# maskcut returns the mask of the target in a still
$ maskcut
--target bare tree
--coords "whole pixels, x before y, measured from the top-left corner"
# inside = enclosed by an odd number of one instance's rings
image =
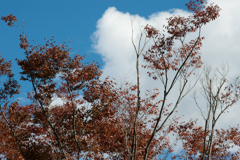
[[[140,109],[140,99],[141,101],[140,94],[140,84],[139,67],[139,58],[143,52],[147,44],[151,39],[151,37],[147,37],[147,34],[143,34],[145,33],[143,32],[140,27],[140,37],[138,43],[138,45],[135,44],[133,38],[133,19],[132,22],[132,39],[131,37],[132,42],[136,55],[136,63],[137,81],[137,105],[136,109],[135,118],[133,123],[134,131],[133,135],[132,144],[131,148],[132,148],[131,154],[132,154],[130,159],[134,160],[136,158],[137,148],[137,132],[136,134],[137,126],[137,121]],[[142,39],[145,39],[143,40],[143,44],[141,47]]]
[[[240,82],[238,78],[234,79],[232,83],[231,83],[227,81],[228,67],[227,65],[222,65],[220,69],[216,68],[217,69],[214,69],[210,67],[209,66],[204,68],[204,73],[202,78],[201,81],[200,79],[202,92],[201,91],[202,96],[206,99],[207,103],[207,113],[205,116],[204,114],[201,107],[198,103],[197,100],[196,95],[195,93],[193,97],[197,106],[200,110],[203,118],[204,118],[205,122],[204,129],[204,134],[203,151],[201,159],[204,160],[205,156],[209,160],[211,159],[211,155],[213,143],[213,138],[216,124],[220,117],[227,109],[235,104],[239,100],[240,96],[239,97],[240,89],[239,91],[240,83]],[[207,133],[210,132],[209,134]]]

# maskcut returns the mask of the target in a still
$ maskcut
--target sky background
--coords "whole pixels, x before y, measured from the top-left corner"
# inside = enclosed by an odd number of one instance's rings
[[[166,24],[166,18],[175,15],[187,16],[190,14],[185,6],[188,0],[173,0],[169,1],[163,0],[130,0],[80,0],[76,1],[56,0],[40,0],[42,1],[24,0],[20,1],[14,0],[1,0],[0,12],[0,16],[5,16],[11,13],[17,17],[19,26],[24,16],[25,32],[29,40],[34,39],[33,45],[44,44],[44,37],[50,39],[53,35],[55,41],[59,43],[71,41],[72,52],[77,52],[71,56],[77,54],[86,56],[85,62],[92,62],[93,60],[100,63],[103,71],[102,79],[108,76],[115,78],[119,84],[125,81],[136,82],[135,65],[135,53],[131,41],[131,19],[134,19],[133,27],[134,33],[134,41],[137,42],[140,33],[139,27],[149,24],[157,28],[161,31],[163,24]],[[201,51],[203,62],[214,67],[221,65],[223,63],[228,63],[229,67],[229,78],[233,78],[240,75],[240,47],[239,43],[240,31],[240,13],[239,8],[240,4],[240,0],[208,0],[208,4],[214,2],[221,7],[220,16],[216,21],[210,23],[203,27],[202,34],[206,38],[203,42],[203,47]],[[13,61],[13,70],[18,80],[20,76],[17,73],[22,70],[16,65],[16,58],[22,59],[24,56],[23,50],[19,49],[19,39],[20,31],[14,27],[9,27],[2,21],[0,21],[0,53],[5,59]],[[185,114],[183,120],[195,119],[199,118],[199,125],[203,124],[203,120],[190,94],[182,102],[179,107],[179,114]],[[225,128],[230,125],[235,126],[240,123],[240,102],[223,115],[216,126]],[[147,77],[146,70],[141,69],[141,85],[142,89],[151,89],[155,87],[161,88],[161,81],[154,81]],[[22,94],[15,98],[20,98],[23,104],[28,102],[26,98],[27,91],[31,90],[31,84],[19,81],[22,86]],[[176,95],[174,92],[169,99],[169,102],[174,100]],[[192,34],[186,40],[196,38],[196,35]],[[204,99],[199,99],[204,108],[205,103]]]

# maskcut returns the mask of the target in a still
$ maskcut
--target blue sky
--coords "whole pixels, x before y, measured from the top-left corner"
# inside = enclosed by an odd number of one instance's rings
[[[18,0],[1,1],[1,17],[11,13],[17,17],[19,25],[24,16],[24,22],[26,22],[25,29],[26,34],[30,40],[34,39],[36,43],[43,43],[43,37],[49,38],[54,35],[57,42],[67,42],[69,37],[71,39],[73,51],[78,48],[78,54],[87,54],[87,61],[95,60],[101,63],[103,63],[100,57],[92,53],[91,43],[92,45],[91,36],[96,29],[96,24],[106,10],[110,7],[115,7],[122,12],[128,12],[131,14],[138,14],[146,18],[153,13],[164,11],[175,8],[179,8],[186,9],[185,4],[187,0],[156,1],[152,0],[146,1],[141,0],[137,1],[121,0],[120,1],[114,0],[84,0],[76,1],[56,0],[48,1],[44,0],[38,1],[16,1]],[[0,44],[0,50],[2,55],[9,59],[19,57],[20,51],[16,50],[19,38],[19,31],[15,28],[10,28],[5,25],[2,20],[0,27],[1,40],[6,42]]]
[[[73,1],[53,0],[43,0],[39,1],[33,0],[5,0],[0,2],[0,16],[5,16],[11,13],[17,17],[19,26],[24,14],[25,32],[29,40],[34,39],[33,45],[44,44],[44,37],[49,39],[53,35],[57,43],[68,42],[69,37],[71,41],[73,52],[78,49],[76,54],[87,55],[85,62],[92,62],[93,60],[99,62],[103,71],[103,78],[109,75],[112,78],[116,78],[117,82],[128,81],[135,83],[135,55],[131,41],[131,17],[135,18],[134,25],[134,34],[133,38],[136,43],[140,34],[139,25],[143,25],[150,24],[161,30],[161,26],[166,23],[166,18],[175,15],[187,16],[190,14],[186,9],[185,4],[189,0],[91,0],[78,0]],[[240,13],[239,8],[240,4],[240,0],[208,0],[209,3],[216,2],[222,9],[220,13],[220,17],[215,21],[203,27],[202,34],[206,38],[203,42],[202,53],[202,58],[204,63],[214,66],[218,66],[224,63],[229,63],[229,77],[233,78],[240,75],[239,69],[240,49],[239,41],[240,33],[240,23],[239,19]],[[13,70],[15,74],[21,71],[16,64],[15,58],[24,58],[23,50],[19,49],[19,37],[20,33],[18,29],[14,27],[10,28],[2,21],[0,21],[0,53],[5,59],[13,61]],[[201,115],[190,95],[182,101],[179,107],[179,114],[185,114],[184,121],[188,121],[190,118],[202,120]],[[216,128],[221,127],[236,126],[240,121],[238,121],[240,113],[240,105],[238,104],[229,110],[229,113],[220,118]],[[140,70],[141,79],[140,81],[143,89],[151,89],[157,87],[161,88],[158,82],[148,78],[145,70]],[[22,86],[22,93],[19,97],[26,97],[26,93],[31,90],[31,83],[19,81]],[[190,40],[196,36],[194,34],[189,36],[186,40]],[[168,101],[174,101],[175,94],[174,93]],[[19,74],[15,77],[19,80]],[[22,101],[23,104],[27,102]]]
[[[23,1],[11,0],[1,1],[0,16],[5,16],[9,14],[12,14],[16,16],[18,20],[17,24],[20,26],[24,16],[25,29],[25,33],[28,37],[29,40],[34,40],[33,45],[44,44],[44,36],[48,39],[52,36],[54,36],[57,43],[67,42],[70,38],[73,53],[76,49],[78,54],[87,56],[85,62],[89,62],[96,61],[100,63],[102,68],[104,63],[100,55],[93,52],[92,46],[93,42],[91,37],[95,30],[97,22],[103,15],[106,10],[110,7],[114,7],[118,10],[124,13],[128,12],[132,15],[139,15],[146,18],[150,15],[157,12],[170,10],[174,8],[179,8],[186,9],[185,4],[187,0],[156,1],[152,0],[147,1],[141,0],[137,1],[131,0],[78,0],[73,1],[59,0],[46,0],[36,1],[24,0]],[[19,79],[19,75],[17,74],[20,70],[16,63],[15,58],[24,58],[24,53],[19,47],[19,39],[20,31],[16,28],[7,26],[4,21],[0,21],[0,35],[1,40],[0,47],[0,53],[4,58],[13,62],[13,70],[16,75],[17,79]],[[26,94],[28,90],[28,82],[23,82],[19,81],[22,86],[22,93]]]

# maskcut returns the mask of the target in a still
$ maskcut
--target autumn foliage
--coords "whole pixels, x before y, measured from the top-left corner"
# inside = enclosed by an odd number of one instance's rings
[[[44,44],[35,46],[31,45],[23,30],[21,30],[20,41],[20,48],[24,51],[25,59],[16,59],[22,71],[20,72],[22,81],[27,81],[32,88],[27,97],[31,100],[31,104],[22,105],[20,100],[11,102],[12,97],[20,93],[21,87],[15,79],[11,69],[11,61],[7,62],[4,58],[0,57],[0,72],[1,78],[0,99],[0,156],[5,159],[45,160],[58,159],[150,159],[157,159],[163,157],[189,159],[239,159],[239,152],[229,152],[230,145],[240,146],[240,132],[238,128],[232,127],[226,130],[214,128],[219,117],[227,109],[236,103],[239,98],[239,83],[238,79],[232,83],[227,83],[226,76],[220,77],[220,85],[215,88],[211,88],[212,79],[206,78],[205,92],[207,99],[211,99],[208,105],[208,115],[204,117],[205,126],[198,126],[196,121],[191,120],[185,123],[179,123],[179,117],[172,117],[181,101],[189,91],[186,86],[190,77],[194,76],[195,71],[203,66],[200,51],[204,38],[201,34],[201,28],[218,17],[220,9],[217,5],[212,4],[208,5],[202,0],[191,0],[185,5],[193,13],[188,17],[173,16],[167,19],[167,23],[164,34],[150,25],[144,27],[145,39],[153,44],[144,52],[145,43],[142,48],[133,43],[136,53],[137,84],[127,83],[120,87],[116,84],[114,79],[107,78],[101,82],[100,77],[102,73],[97,62],[87,63],[82,63],[84,56],[71,56],[69,48],[64,44],[56,44],[53,37]],[[163,89],[162,91],[156,88],[153,92],[146,91],[144,96],[140,94],[139,59],[142,55],[146,63],[142,67],[148,69],[148,75],[159,82]],[[178,154],[171,154],[174,150],[174,145],[168,136],[171,132],[177,135],[175,140],[181,140],[183,144],[183,151]],[[167,99],[179,80],[181,81],[179,94],[174,102],[168,103]],[[1,18],[8,26],[20,28],[16,24],[17,18],[11,14]],[[197,38],[185,43],[185,37],[194,32],[198,33]],[[179,48],[174,48],[177,40],[182,44]],[[223,108],[218,116],[216,112],[218,108]],[[169,75],[174,75],[172,80]],[[62,103],[54,103],[58,100]]]

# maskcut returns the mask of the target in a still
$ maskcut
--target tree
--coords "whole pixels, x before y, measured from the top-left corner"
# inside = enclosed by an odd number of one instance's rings
[[[187,18],[178,16],[171,17],[167,19],[168,23],[165,27],[166,31],[168,35],[162,34],[152,26],[148,25],[144,28],[146,32],[146,38],[153,38],[154,43],[147,51],[144,55],[144,59],[148,64],[142,67],[153,70],[152,72],[148,72],[149,76],[155,80],[160,79],[163,86],[163,97],[161,101],[160,108],[157,118],[153,123],[154,127],[152,131],[151,137],[148,141],[145,151],[144,160],[148,159],[149,149],[151,144],[156,133],[162,130],[165,124],[169,118],[174,112],[178,106],[183,97],[189,92],[189,90],[185,91],[185,88],[189,78],[193,73],[192,73],[195,69],[200,68],[203,62],[201,60],[201,56],[199,51],[202,45],[201,41],[205,38],[201,36],[201,30],[202,26],[217,18],[219,15],[220,8],[216,5],[211,4],[208,6],[206,6],[203,0],[191,0],[186,6],[194,13]],[[168,112],[166,101],[169,94],[172,90],[179,79],[180,83],[180,91],[178,97],[175,102],[172,109]],[[139,69],[138,60],[139,56],[142,52],[139,42],[138,51],[135,44],[133,43],[137,56],[136,64],[137,72],[137,84],[139,87]],[[189,33],[198,32],[199,33],[196,39],[186,43],[184,41],[186,37]],[[138,99],[137,110],[135,116],[134,127],[141,107],[140,102],[140,91],[138,86]],[[136,140],[134,140],[132,148],[133,159],[134,159],[137,146]],[[178,49],[174,49],[174,45],[177,39],[180,41],[182,46]],[[169,78],[169,72],[171,71],[175,73],[172,79]],[[133,133],[133,139],[137,138],[136,132]],[[145,43],[143,47],[145,47]],[[140,39],[141,42],[141,36]]]
[[[32,101],[32,105],[23,107],[16,104],[13,106],[7,107],[8,102],[3,101],[5,107],[2,110],[2,115],[12,131],[19,148],[14,147],[12,154],[16,157],[20,158],[22,156],[25,159],[55,159],[56,157],[68,159],[74,156],[78,158],[82,156],[81,151],[91,150],[96,152],[100,149],[94,144],[98,136],[96,132],[98,129],[96,128],[104,119],[112,117],[114,112],[111,108],[111,103],[117,96],[112,88],[112,81],[105,80],[103,83],[99,79],[101,72],[97,63],[87,64],[82,64],[83,57],[76,56],[71,58],[69,52],[65,45],[55,45],[54,39],[47,40],[45,45],[32,46],[28,41],[24,34],[24,30],[21,30],[20,43],[20,47],[24,50],[26,58],[22,60],[17,60],[19,65],[22,69],[21,75],[21,80],[28,81],[32,84],[33,90],[28,96]],[[12,15],[1,18],[7,22],[9,26],[14,26],[13,21],[16,21],[16,17]],[[65,104],[59,106],[51,104],[55,97],[63,99]],[[26,132],[28,136],[23,137],[15,136],[15,130],[18,128]],[[22,121],[17,121],[19,115],[12,115],[12,110],[19,113],[19,110],[24,118]],[[3,73],[8,72],[9,64],[1,63],[2,67]],[[44,153],[47,152],[46,157],[39,157],[39,150]],[[84,103],[91,103],[91,108],[87,110]],[[60,73],[60,84],[56,82],[56,78]],[[13,127],[7,122],[10,120],[16,123]],[[79,91],[83,91],[84,97],[79,97]],[[8,91],[5,87],[2,96]],[[9,81],[10,89],[14,87]],[[21,150],[21,156],[19,156],[18,148]],[[5,156],[5,150],[1,153]],[[7,116],[3,116],[6,111]],[[13,91],[9,93],[12,96]],[[5,138],[9,139],[7,134]]]
[[[217,102],[231,106],[238,100],[238,96],[233,97],[232,89],[238,93],[238,84],[234,87],[229,86],[220,99],[215,97],[220,96],[220,92],[212,92],[211,86],[212,82],[207,79],[208,86],[203,86],[206,96],[210,95],[209,115],[212,111],[212,130],[208,130],[209,118],[207,115],[205,128],[195,126],[195,122],[191,121],[184,124],[179,124],[179,119],[172,116],[182,100],[189,92],[194,85],[187,89],[190,77],[194,75],[195,70],[202,66],[200,50],[202,44],[201,27],[218,17],[220,9],[217,5],[206,5],[203,0],[192,0],[186,5],[193,14],[188,17],[173,16],[169,18],[166,27],[166,33],[162,34],[151,25],[146,25],[140,36],[138,45],[132,41],[136,54],[136,60],[137,84],[127,83],[121,87],[117,87],[113,79],[107,78],[102,82],[99,78],[102,73],[97,62],[89,64],[82,63],[84,56],[71,57],[70,53],[71,49],[64,44],[56,44],[53,39],[47,40],[45,44],[35,46],[31,45],[24,32],[24,26],[20,27],[16,25],[17,17],[10,15],[1,18],[10,26],[15,26],[21,31],[20,40],[20,48],[24,49],[25,59],[17,59],[18,65],[22,68],[21,80],[30,82],[33,90],[27,94],[32,103],[24,106],[18,101],[10,103],[9,98],[20,92],[20,88],[11,71],[11,62],[7,62],[1,57],[1,75],[7,75],[7,81],[1,90],[1,111],[0,122],[1,142],[0,153],[4,159],[78,159],[82,158],[89,159],[156,159],[160,155],[167,155],[174,150],[167,135],[171,132],[177,133],[178,137],[183,141],[185,156],[179,155],[180,158],[198,159],[197,154],[202,154],[202,158],[216,158],[217,154],[221,153],[220,158],[234,157],[230,152],[219,150],[220,146],[228,147],[222,139],[230,140],[237,146],[238,142],[232,134],[240,135],[238,129],[234,128],[220,131],[214,129],[217,119],[215,109],[219,107],[212,105]],[[149,69],[148,75],[155,80],[160,80],[163,89],[161,92],[156,88],[153,93],[146,91],[145,97],[140,94],[139,57],[144,56],[147,65],[141,67]],[[177,99],[173,103],[168,103],[167,99],[179,80],[180,88]],[[198,32],[196,39],[186,42],[184,41],[189,34]],[[55,99],[61,99],[63,104],[53,105]],[[145,48],[148,42],[153,43],[144,55]],[[174,49],[177,41],[181,41],[181,47]],[[171,125],[166,125],[169,120],[173,121]],[[220,90],[225,81],[221,81]],[[143,46],[139,45],[144,39]],[[197,144],[195,138],[199,139]],[[207,137],[210,137],[207,144]]]
[[[114,81],[107,79],[102,82],[99,79],[101,72],[97,63],[87,64],[82,64],[83,57],[76,56],[73,58],[70,57],[70,50],[63,44],[56,45],[53,39],[47,40],[45,45],[32,46],[28,41],[23,29],[21,29],[20,46],[24,51],[25,55],[25,59],[21,60],[17,60],[18,64],[22,69],[21,75],[21,80],[28,81],[32,84],[33,91],[28,93],[28,98],[32,101],[31,105],[22,106],[17,103],[13,108],[5,106],[5,112],[11,111],[6,117],[6,119],[16,122],[13,128],[17,133],[28,136],[22,137],[18,135],[16,136],[21,143],[16,148],[14,139],[9,139],[9,133],[4,135],[3,139],[7,139],[12,148],[11,153],[6,153],[6,147],[2,152],[4,157],[11,155],[20,159],[70,159],[74,157],[79,159],[82,156],[90,158],[101,158],[105,152],[114,157],[125,157],[128,145],[122,143],[130,140],[124,139],[126,134],[120,131],[123,123],[126,117],[120,118],[115,115],[120,107],[124,105],[121,98],[125,96],[126,101],[134,104],[134,98],[127,96],[123,91],[114,89]],[[20,29],[21,28],[12,22],[17,20],[12,14],[1,18],[10,24]],[[142,122],[142,129],[136,131],[144,137],[148,132],[146,125]],[[59,98],[65,102],[61,105],[51,105],[55,98]],[[137,86],[133,86],[129,88],[134,91]],[[18,121],[20,112],[23,119]],[[140,143],[142,149],[145,143]],[[131,104],[128,109],[133,109]],[[81,91],[84,97],[80,96]],[[139,153],[139,157],[144,156]],[[22,151],[20,154],[18,150]],[[6,124],[2,121],[3,125]]]
[[[232,153],[227,150],[234,146],[239,146],[239,131],[238,127],[231,127],[225,130],[223,129],[219,130],[215,128],[217,122],[222,114],[227,111],[227,109],[233,106],[239,99],[240,85],[238,76],[232,82],[228,82],[226,77],[228,72],[228,68],[222,66],[222,69],[217,69],[213,70],[211,67],[204,67],[204,73],[201,80],[202,96],[206,99],[207,103],[207,113],[205,116],[202,110],[203,107],[199,106],[195,93],[193,98],[194,98],[197,106],[200,110],[205,122],[204,128],[199,126],[194,127],[194,122],[184,124],[178,127],[177,131],[179,136],[183,141],[183,145],[188,158],[193,157],[199,154],[202,160],[207,159],[227,159],[229,156],[232,159],[240,159],[240,152]]]

